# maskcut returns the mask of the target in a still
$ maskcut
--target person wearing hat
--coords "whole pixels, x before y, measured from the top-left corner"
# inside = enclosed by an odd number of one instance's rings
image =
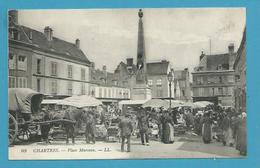
[[[92,141],[94,145],[95,144],[96,128],[96,124],[95,115],[93,111],[84,111],[84,116],[83,114],[84,118],[83,116],[85,123],[86,127],[85,128],[85,133],[86,143],[90,143],[90,141]]]
[[[233,138],[233,132],[231,128],[232,127],[231,123],[231,119],[229,115],[225,112],[224,113],[224,118],[221,125],[223,133],[223,137],[222,142],[224,146],[226,145],[233,146],[234,141]]]
[[[133,131],[133,128],[132,123],[130,119],[130,114],[127,113],[123,116],[122,117],[118,126],[120,130],[120,135],[122,139],[121,140],[121,152],[124,152],[125,141],[128,141],[126,142],[127,144],[127,152],[130,152],[130,138]]]
[[[204,116],[203,114],[202,125],[202,138],[204,143],[207,144],[211,142],[211,133],[212,135],[211,129],[212,121],[210,117],[210,115],[208,111],[205,111]]]
[[[148,135],[149,127],[149,120],[148,115],[147,115],[145,110],[143,109],[141,109],[140,114],[138,118],[138,126],[141,138],[141,141],[142,145],[146,145],[149,146],[149,133]]]
[[[41,132],[42,140],[46,142],[46,144],[50,143],[49,140],[49,132],[51,127],[50,123],[45,123],[47,124],[43,124],[40,126]],[[43,112],[42,121],[49,121],[51,120],[51,116],[49,110],[48,110],[44,108],[43,107],[42,112]]]

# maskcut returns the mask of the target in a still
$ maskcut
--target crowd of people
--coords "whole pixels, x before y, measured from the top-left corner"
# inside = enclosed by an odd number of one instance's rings
[[[178,124],[184,125],[187,131],[192,133],[193,135],[202,137],[202,141],[206,144],[213,143],[214,140],[222,142],[224,146],[229,146],[234,147],[239,150],[241,155],[246,155],[247,151],[246,132],[246,113],[237,113],[229,107],[229,109],[225,109],[219,106],[210,105],[203,109],[193,109],[186,107],[169,109],[161,108],[149,108],[135,107],[134,109],[123,111],[116,107],[107,107],[103,106],[102,110],[98,112],[97,108],[81,109],[76,109],[79,111],[77,114],[81,120],[79,125],[83,122],[85,126],[85,133],[86,143],[95,143],[97,134],[96,127],[97,124],[103,124],[105,128],[109,128],[112,120],[116,120],[120,138],[121,138],[121,150],[123,153],[125,144],[127,144],[127,151],[130,152],[130,148],[131,136],[136,136],[140,139],[140,143],[143,145],[150,146],[149,142],[153,135],[152,130],[153,127],[157,129],[155,136],[156,140],[166,144],[174,143],[175,139],[176,131],[175,129]],[[41,133],[43,140],[49,143],[48,138],[51,126],[49,123],[45,125],[41,125]],[[43,120],[50,120],[54,118],[50,113],[49,110],[44,110]],[[65,114],[70,112],[69,110],[65,110]],[[74,137],[73,142],[74,144]]]

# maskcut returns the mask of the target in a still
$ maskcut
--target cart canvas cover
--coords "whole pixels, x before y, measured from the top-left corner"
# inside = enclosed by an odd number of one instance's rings
[[[43,94],[37,92],[31,89],[27,88],[9,88],[8,92],[9,96],[9,111],[18,111],[22,113],[32,113],[36,112],[40,109],[40,105],[43,98]]]

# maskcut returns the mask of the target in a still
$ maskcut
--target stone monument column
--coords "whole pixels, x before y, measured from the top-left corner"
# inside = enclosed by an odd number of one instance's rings
[[[136,80],[136,84],[134,88],[133,87],[132,99],[139,100],[147,99],[151,99],[151,90],[147,85],[147,75],[146,62],[145,47],[144,30],[143,26],[143,22],[142,17],[143,19],[143,13],[142,9],[139,9],[138,16],[139,16],[138,31],[137,51],[137,63]]]

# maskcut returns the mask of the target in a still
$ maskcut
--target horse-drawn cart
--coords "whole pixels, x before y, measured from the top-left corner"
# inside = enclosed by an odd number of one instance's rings
[[[70,123],[74,123],[74,121],[63,119],[44,121],[40,120],[42,119],[36,119],[40,117],[33,117],[35,116],[39,116],[39,113],[41,109],[41,103],[43,99],[43,94],[39,93],[28,88],[11,88],[8,90],[9,98],[9,105],[8,109],[9,113],[8,115],[9,121],[9,144],[13,144],[15,141],[17,139],[21,141],[29,141],[33,136],[39,132],[39,127],[40,125],[56,123],[62,123],[66,122]]]

